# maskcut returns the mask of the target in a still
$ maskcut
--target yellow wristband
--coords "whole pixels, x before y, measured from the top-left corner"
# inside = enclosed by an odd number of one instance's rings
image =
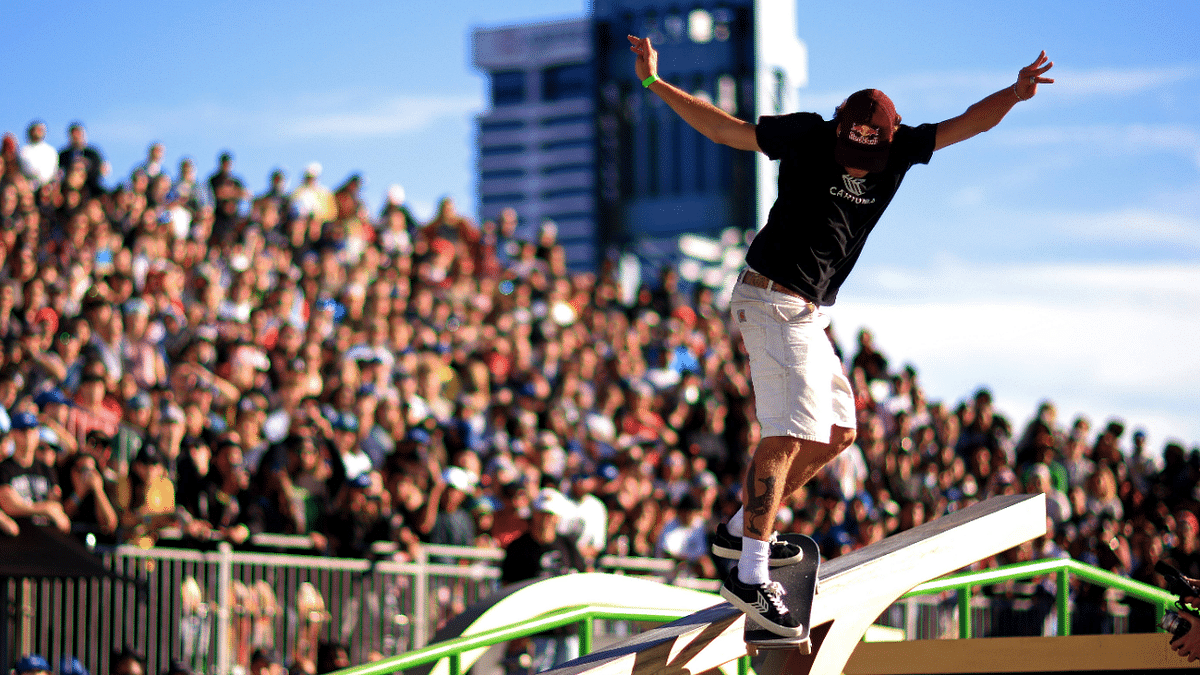
[[[642,82],[642,87],[648,88],[652,84],[660,79],[656,74],[652,74],[646,78]]]

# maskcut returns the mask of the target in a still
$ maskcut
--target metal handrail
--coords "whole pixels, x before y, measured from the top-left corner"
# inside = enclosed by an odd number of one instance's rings
[[[449,675],[461,675],[462,669],[461,657],[463,653],[572,624],[578,624],[580,640],[580,654],[591,653],[594,635],[593,620],[612,620],[661,622],[675,620],[688,615],[689,610],[653,610],[625,607],[585,605],[551,611],[536,618],[445,641],[401,655],[338,671],[346,675],[384,675],[401,671],[416,666],[435,662],[445,658],[449,658]]]
[[[446,641],[401,655],[338,671],[338,675],[386,675],[419,665],[449,658],[449,675],[461,675],[461,655],[466,652],[574,623],[579,625],[581,655],[590,654],[593,641],[593,620],[670,621],[688,614],[683,610],[656,610],[588,605],[555,610],[533,619]],[[1156,606],[1160,621],[1169,604],[1176,603],[1177,596],[1157,587],[1130,579],[1072,559],[1040,560],[949,576],[918,585],[900,599],[953,591],[958,592],[960,638],[971,638],[969,610],[972,588],[1054,573],[1057,577],[1056,600],[1058,608],[1058,635],[1070,635],[1069,573],[1091,583],[1117,589]],[[739,658],[739,674],[744,675],[750,672],[749,655]]]
[[[1121,576],[1069,558],[1032,561],[945,577],[919,585],[901,597],[905,598],[956,591],[959,610],[959,636],[964,639],[972,637],[969,611],[972,587],[990,585],[1011,580],[1035,577],[1052,573],[1056,575],[1056,596],[1058,635],[1070,635],[1071,612],[1068,581],[1071,573],[1088,582],[1118,590],[1155,606],[1158,620],[1162,619],[1168,607],[1177,601],[1177,596],[1160,588]]]

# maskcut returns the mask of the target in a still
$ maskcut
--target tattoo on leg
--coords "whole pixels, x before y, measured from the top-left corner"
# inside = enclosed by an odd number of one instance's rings
[[[776,478],[772,475],[752,481],[752,485],[756,483],[761,483],[763,487],[762,493],[753,493],[749,495],[745,506],[744,530],[749,534],[756,537],[764,537],[769,536],[774,522],[765,522],[771,519],[770,508],[771,498],[776,486]]]

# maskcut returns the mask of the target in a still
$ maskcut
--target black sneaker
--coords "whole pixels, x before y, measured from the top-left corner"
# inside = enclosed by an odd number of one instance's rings
[[[717,527],[712,539],[712,554],[718,557],[735,560],[740,559],[743,547],[742,538],[732,535],[725,524],[721,523]],[[770,541],[770,551],[769,566],[778,567],[799,563],[803,558],[803,550],[796,544],[778,539],[773,532]]]
[[[803,628],[798,621],[789,611],[783,602],[784,590],[781,584],[774,582],[757,585],[742,584],[737,575],[737,569],[735,565],[721,586],[720,595],[745,613],[747,617],[765,629],[784,637],[799,637],[803,632]]]

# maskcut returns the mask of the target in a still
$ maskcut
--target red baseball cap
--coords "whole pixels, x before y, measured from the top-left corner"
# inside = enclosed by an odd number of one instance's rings
[[[874,89],[865,89],[850,95],[839,108],[834,118],[838,121],[838,136],[834,152],[835,161],[844,167],[860,169],[872,172],[882,171],[886,166],[895,129],[900,119],[891,100],[881,91]]]

